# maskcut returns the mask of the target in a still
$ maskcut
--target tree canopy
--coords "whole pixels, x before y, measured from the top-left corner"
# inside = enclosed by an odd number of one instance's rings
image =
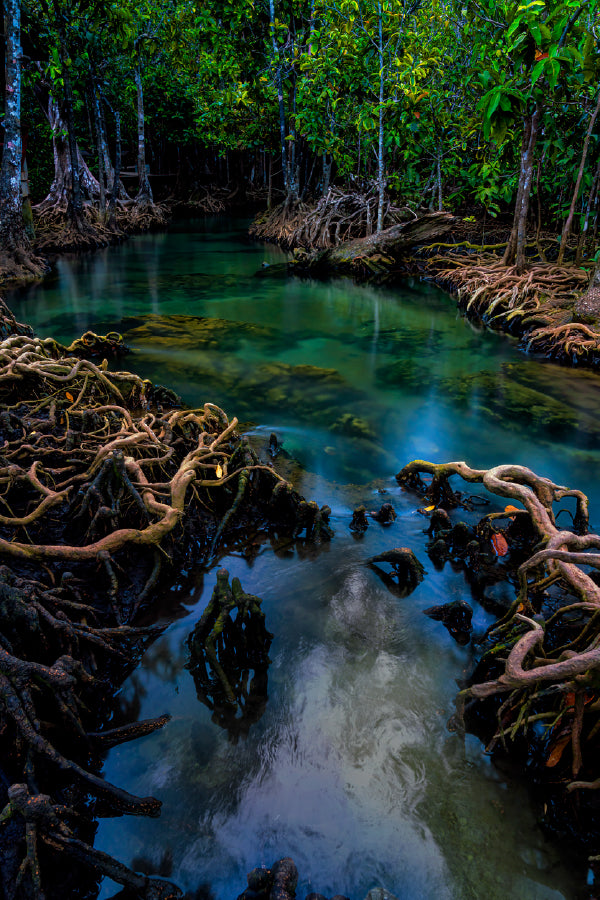
[[[88,194],[100,186],[110,194],[116,141],[116,114],[121,120],[124,169],[138,172],[142,194],[142,158],[153,175],[178,173],[184,178],[267,183],[267,159],[276,185],[295,197],[319,196],[332,180],[368,181],[414,208],[421,205],[490,216],[515,208],[515,237],[520,213],[529,213],[529,196],[537,198],[538,217],[559,236],[570,215],[568,230],[592,231],[599,176],[600,147],[596,120],[599,98],[598,0],[339,0],[155,0],[83,3],[79,0],[22,0],[22,125],[29,136],[26,151],[35,199],[40,201],[53,180],[52,144],[67,139],[75,196],[78,173]],[[49,115],[49,100],[56,102],[60,116]],[[94,175],[87,185],[83,162]]]

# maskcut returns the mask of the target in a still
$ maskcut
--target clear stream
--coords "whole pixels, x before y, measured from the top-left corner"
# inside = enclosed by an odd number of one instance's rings
[[[496,770],[472,736],[464,743],[447,729],[457,682],[471,666],[471,648],[457,645],[440,623],[421,615],[424,608],[471,594],[461,571],[448,566],[438,572],[427,558],[418,498],[399,491],[393,475],[409,459],[465,459],[477,468],[513,461],[590,494],[593,519],[599,508],[600,394],[598,376],[557,367],[519,352],[513,340],[473,326],[457,314],[454,300],[435,287],[410,281],[401,287],[376,288],[338,279],[325,283],[289,278],[276,266],[287,259],[279,249],[248,242],[245,221],[215,219],[175,224],[167,233],[147,235],[90,256],[61,260],[45,283],[8,298],[18,318],[32,323],[38,333],[68,342],[88,329],[120,331],[135,351],[122,366],[175,389],[191,405],[216,402],[241,421],[259,445],[275,430],[286,451],[303,466],[299,490],[332,507],[335,538],[318,552],[255,547],[251,560],[235,552],[221,562],[263,601],[267,627],[274,635],[265,712],[239,740],[231,740],[198,697],[187,663],[186,639],[209,599],[217,571],[190,573],[185,589],[166,591],[158,614],[170,625],[123,687],[118,698],[122,715],[143,718],[169,711],[174,717],[164,730],[110,752],[104,775],[135,793],[159,796],[164,807],[159,820],[129,818],[101,820],[96,845],[135,867],[168,874],[196,897],[232,900],[243,890],[249,869],[290,854],[300,870],[299,900],[312,890],[362,900],[370,888],[380,884],[402,900],[572,898],[582,878],[537,827],[525,788]],[[369,556],[395,546],[411,546],[428,571],[422,584],[407,599],[395,597],[364,563]],[[374,509],[392,501],[399,518],[387,529],[373,521],[363,540],[354,539],[348,528],[352,509],[360,502]],[[474,628],[483,631],[490,617],[476,606]],[[101,896],[110,897],[117,887],[105,879]]]

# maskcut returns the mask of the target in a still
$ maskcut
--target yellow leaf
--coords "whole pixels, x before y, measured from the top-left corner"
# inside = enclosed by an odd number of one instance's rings
[[[429,512],[434,510],[435,509],[435,505],[432,505],[424,508],[426,512]]]
[[[216,476],[219,480],[221,478],[223,473],[222,468],[220,464],[217,464],[216,471]]]
[[[74,397],[73,396],[70,392],[66,392],[66,394],[65,395],[68,400],[72,402],[74,401]]]

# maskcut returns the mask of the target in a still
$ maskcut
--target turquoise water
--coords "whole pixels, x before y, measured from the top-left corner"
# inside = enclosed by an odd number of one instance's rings
[[[600,500],[596,473],[600,428],[597,376],[553,366],[520,353],[512,340],[473,326],[457,315],[454,301],[437,288],[415,282],[392,288],[294,279],[285,275],[281,250],[248,242],[244,223],[216,219],[177,225],[165,233],[144,236],[91,256],[61,261],[46,283],[8,298],[18,318],[31,322],[38,332],[68,342],[88,329],[121,331],[135,352],[122,365],[176,389],[189,405],[216,402],[238,418],[259,448],[275,430],[286,451],[303,466],[299,489],[332,507],[335,539],[319,553],[296,548],[281,552],[265,542],[249,558],[234,552],[222,562],[249,592],[262,596],[268,629],[274,633],[265,712],[236,743],[198,699],[187,661],[186,639],[205,606],[215,582],[215,571],[192,573],[186,587],[160,597],[159,614],[169,626],[119,693],[121,714],[144,718],[169,711],[174,717],[165,730],[110,752],[105,776],[142,795],[153,794],[163,800],[162,818],[101,820],[96,845],[140,869],[163,870],[196,896],[230,900],[243,890],[249,869],[291,854],[301,871],[300,900],[311,890],[361,899],[378,883],[400,898],[570,898],[580,879],[537,828],[525,789],[496,770],[473,737],[464,744],[446,728],[457,682],[471,666],[471,648],[458,646],[440,624],[422,615],[423,608],[470,594],[462,573],[447,566],[438,572],[427,558],[418,499],[399,490],[393,475],[414,457],[442,461],[459,457],[478,467],[513,461],[590,494],[593,519]],[[397,598],[364,563],[369,556],[394,546],[411,546],[428,572],[410,598]],[[363,540],[356,540],[348,530],[351,511],[359,502],[374,510],[386,499],[399,516],[389,529],[372,523]],[[484,630],[489,616],[476,606],[475,630]],[[102,896],[111,896],[115,886],[105,881]]]

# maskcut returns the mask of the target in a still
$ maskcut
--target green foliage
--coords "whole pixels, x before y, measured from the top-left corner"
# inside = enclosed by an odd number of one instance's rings
[[[516,189],[523,120],[537,105],[542,117],[537,150],[539,170],[534,189],[544,196],[544,209],[557,223],[567,207],[600,74],[597,23],[599,0],[420,0],[274,0],[274,22],[271,28],[268,2],[253,0],[107,0],[60,0],[56,6],[43,0],[24,0],[24,19],[29,25],[27,57],[37,62],[26,69],[26,115],[30,116],[42,83],[59,99],[63,97],[65,72],[73,85],[79,142],[94,158],[95,145],[88,133],[87,90],[92,78],[106,99],[121,110],[126,151],[135,145],[135,65],[141,68],[151,146],[213,147],[221,154],[229,150],[279,152],[279,111],[276,77],[281,73],[286,145],[310,161],[324,154],[334,161],[336,175],[374,178],[381,113],[389,188],[410,205],[437,202],[440,191],[447,206],[478,206],[493,215],[508,209]],[[600,150],[599,138],[594,134],[582,190],[588,191]]]

